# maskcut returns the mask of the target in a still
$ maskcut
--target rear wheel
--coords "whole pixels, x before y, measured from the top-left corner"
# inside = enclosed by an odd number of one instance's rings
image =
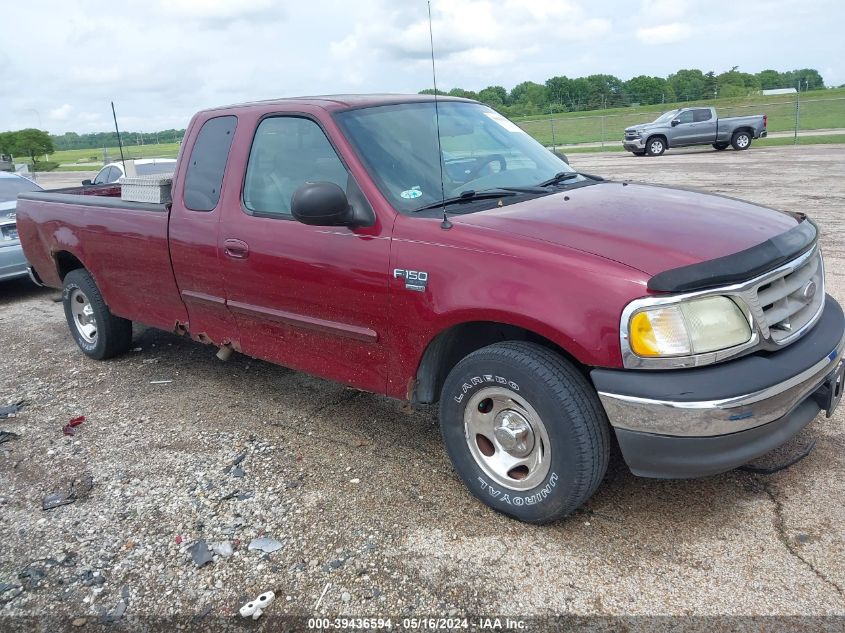
[[[661,155],[665,152],[666,146],[665,140],[661,137],[654,137],[649,139],[646,145],[646,151],[648,155],[653,156],[657,156]]]
[[[90,357],[96,359],[106,359],[128,351],[132,341],[132,322],[112,314],[106,304],[91,275],[85,269],[77,269],[68,273],[64,279],[63,296],[64,311],[71,333],[81,350]]]
[[[751,144],[751,135],[747,132],[743,131],[739,131],[734,133],[732,137],[731,144],[734,149],[739,151],[748,149]]]
[[[441,396],[440,409],[441,431],[454,468],[472,494],[492,508],[521,520],[534,523],[548,522],[568,515],[584,503],[594,492],[606,472],[610,445],[608,423],[595,392],[581,373],[559,355],[539,345],[523,342],[502,342],[480,349],[460,361],[447,377]]]
[[[712,145],[714,149],[721,151],[721,150],[725,150],[730,144],[731,143],[723,143],[719,142],[721,143],[715,143]]]

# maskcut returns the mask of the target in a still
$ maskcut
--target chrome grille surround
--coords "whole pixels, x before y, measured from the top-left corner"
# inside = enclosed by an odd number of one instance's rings
[[[821,316],[825,304],[824,265],[820,249],[815,245],[810,249],[792,260],[747,282],[704,290],[667,296],[648,297],[632,301],[623,311],[620,323],[620,338],[624,368],[665,369],[687,368],[708,365],[759,350],[775,350],[795,341],[812,328]],[[630,346],[628,328],[632,316],[643,309],[708,296],[726,296],[734,301],[748,320],[752,335],[749,341],[738,346],[701,354],[670,357],[648,358],[635,355]],[[813,285],[813,292],[806,292],[811,281]]]

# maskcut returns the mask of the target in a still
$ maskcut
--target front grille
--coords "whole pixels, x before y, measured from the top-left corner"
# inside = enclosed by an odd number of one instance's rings
[[[756,306],[761,313],[760,324],[763,336],[778,344],[786,343],[808,324],[815,319],[820,312],[824,302],[824,273],[821,252],[816,248],[813,253],[794,267],[787,266],[781,275],[767,281],[756,288]]]
[[[634,140],[638,138],[639,138],[636,132],[637,131],[626,131],[625,134],[625,139],[628,140]]]

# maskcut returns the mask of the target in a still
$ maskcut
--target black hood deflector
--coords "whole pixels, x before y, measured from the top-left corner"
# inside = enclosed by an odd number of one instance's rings
[[[815,245],[818,233],[816,225],[805,216],[800,216],[799,225],[758,245],[736,253],[715,259],[668,270],[655,275],[648,281],[648,289],[655,292],[687,292],[707,289],[746,281],[763,274],[791,260]]]

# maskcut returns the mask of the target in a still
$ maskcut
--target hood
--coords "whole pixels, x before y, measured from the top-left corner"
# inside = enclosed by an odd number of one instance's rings
[[[651,122],[645,122],[647,123],[637,124],[625,128],[625,131],[635,131],[641,129],[656,127],[660,127],[664,125],[663,124]]]
[[[732,254],[759,244],[796,226],[799,222],[793,215],[727,197],[665,187],[608,182],[574,189],[487,211],[452,218],[455,223],[472,225],[522,236],[592,253],[624,264],[651,275],[675,268]]]

